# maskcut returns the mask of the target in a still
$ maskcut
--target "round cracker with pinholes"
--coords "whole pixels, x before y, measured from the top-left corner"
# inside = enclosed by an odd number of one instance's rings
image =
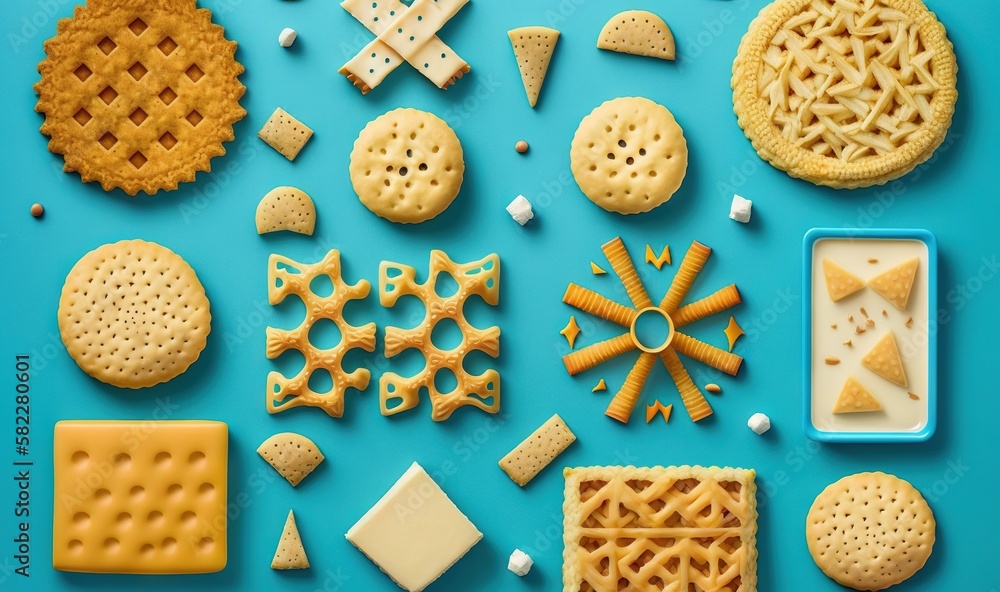
[[[908,579],[923,567],[930,555],[935,541],[936,524],[932,512],[922,495],[908,481],[880,472],[869,472],[847,476],[828,486],[814,501],[806,519],[806,535],[809,551],[817,565],[830,578],[847,587],[867,591],[882,590]]]
[[[98,247],[80,259],[69,273],[62,290],[58,312],[58,324],[62,340],[72,358],[88,375],[117,387],[137,389],[168,381],[183,373],[200,355],[205,346],[210,329],[211,316],[205,291],[194,271],[179,255],[158,244],[139,240],[126,240]]]
[[[686,173],[688,153],[683,131],[669,111],[661,105],[643,97],[624,97],[607,101],[595,109],[581,121],[571,144],[571,170],[582,192],[596,204],[609,211],[627,214],[647,212],[669,200],[680,186]]]
[[[445,210],[458,195],[463,179],[465,167],[462,147],[454,131],[441,119],[430,113],[414,109],[402,108],[390,111],[370,122],[361,132],[354,144],[350,159],[350,178],[355,191],[364,205],[379,216],[398,223],[419,223],[433,218]]]

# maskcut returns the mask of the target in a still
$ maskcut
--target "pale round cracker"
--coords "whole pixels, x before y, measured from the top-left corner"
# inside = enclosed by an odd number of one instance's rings
[[[465,169],[462,147],[454,131],[441,119],[430,113],[414,109],[397,109],[386,113],[367,124],[355,142],[350,161],[350,177],[355,191],[364,205],[379,216],[398,223],[419,223],[435,217],[446,209],[459,193]]]
[[[194,271],[180,256],[159,244],[138,240],[126,240],[102,246],[86,254],[71,270],[62,289],[58,313],[58,323],[62,339],[70,355],[87,374],[106,383],[125,388],[142,388],[168,381],[182,373],[197,359],[206,344],[211,318],[208,298]]]
[[[669,111],[661,105],[643,97],[624,97],[607,101],[595,109],[581,121],[571,145],[571,170],[580,188],[587,197],[606,210],[626,214],[646,212],[668,201],[680,186],[686,173],[688,153],[683,131]]]
[[[841,584],[859,590],[881,590],[906,580],[922,568],[930,555],[935,541],[935,521],[930,508],[920,493],[909,483],[892,475],[876,472],[850,475],[828,486],[814,501],[806,520],[806,535],[809,551],[816,563],[827,576]]]

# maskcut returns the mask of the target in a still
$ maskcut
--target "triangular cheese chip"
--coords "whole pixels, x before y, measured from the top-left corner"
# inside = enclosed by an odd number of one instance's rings
[[[907,387],[907,381],[900,354],[892,332],[890,331],[877,343],[873,349],[866,354],[862,360],[863,366],[902,387]]]
[[[295,487],[318,466],[325,458],[317,446],[309,439],[296,433],[286,432],[274,435],[263,442],[257,451],[267,462]]]
[[[293,511],[290,509],[284,528],[270,567],[277,570],[296,569],[308,569],[310,565],[295,522]]]
[[[894,267],[871,279],[869,285],[899,310],[905,310],[908,302],[919,264],[919,258],[913,258]]]
[[[857,276],[848,271],[831,259],[825,258],[822,261],[824,275],[829,295],[832,301],[837,302],[861,290],[865,287],[865,283]]]
[[[509,36],[517,62],[530,106],[535,107],[547,72],[551,57],[561,32],[550,28],[539,26],[528,26],[507,31]]]
[[[669,28],[662,18],[650,12],[641,10],[629,10],[616,15],[609,20],[601,31],[597,45],[600,49],[670,60],[675,59],[675,41]]]
[[[881,404],[868,389],[853,377],[849,377],[846,382],[834,406],[833,413],[837,414],[878,411],[882,409]]]
[[[316,211],[314,203],[308,194],[298,188],[286,186],[279,186],[267,193],[258,204],[255,220],[258,234],[263,234],[285,230],[307,235],[313,235],[316,221]]]

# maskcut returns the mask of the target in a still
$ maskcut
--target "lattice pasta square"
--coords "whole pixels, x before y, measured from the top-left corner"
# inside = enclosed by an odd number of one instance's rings
[[[642,468],[630,467],[587,467],[567,469],[564,506],[564,592],[598,592],[617,591],[652,592],[756,592],[756,491],[754,470],[691,466]]]

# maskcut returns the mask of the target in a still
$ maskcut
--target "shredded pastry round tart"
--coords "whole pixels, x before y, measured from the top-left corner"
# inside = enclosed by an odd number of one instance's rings
[[[194,0],[91,0],[75,9],[73,18],[59,21],[56,36],[43,44],[47,57],[37,66],[42,78],[35,86],[39,99],[35,109],[46,116],[40,132],[50,137],[49,150],[65,157],[64,171],[79,171],[83,182],[98,181],[107,192],[117,186],[130,195],[176,189],[179,182],[193,181],[197,171],[209,171],[211,158],[225,153],[223,142],[234,140],[233,125],[247,113],[238,103],[246,90],[237,78],[245,69],[235,59],[236,43],[225,39],[222,27],[212,23],[210,10],[197,8]]]
[[[929,158],[944,139],[952,120],[957,98],[955,53],[942,25],[920,0],[777,0],[763,9],[743,38],[733,68],[734,109],[740,125],[760,156],[792,176],[835,188],[854,188],[883,184],[904,175]]]

